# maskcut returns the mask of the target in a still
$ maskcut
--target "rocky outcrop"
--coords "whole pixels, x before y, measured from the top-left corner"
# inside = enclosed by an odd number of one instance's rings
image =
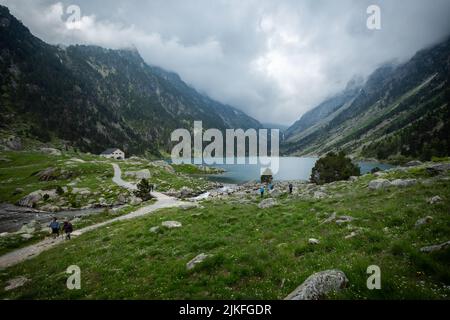
[[[346,275],[342,271],[338,270],[326,270],[312,275],[308,278],[298,287],[284,299],[286,300],[318,300],[324,298],[327,294],[341,290],[347,286],[348,282]]]
[[[416,228],[421,226],[424,225],[429,224],[433,221],[433,217],[429,216],[427,216],[427,217],[419,219],[415,224],[415,226]]]

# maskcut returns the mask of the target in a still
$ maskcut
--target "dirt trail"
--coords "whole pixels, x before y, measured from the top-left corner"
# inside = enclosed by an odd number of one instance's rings
[[[132,219],[146,215],[163,208],[177,207],[187,203],[154,191],[152,194],[157,199],[156,203],[143,207],[133,212],[101,223],[95,224],[76,231],[71,235],[75,236],[79,236],[85,233],[108,225],[118,221],[123,221]],[[49,249],[65,241],[63,237],[60,237],[56,239],[47,239],[35,244],[8,253],[0,257],[0,269],[4,269],[12,266],[32,258]],[[116,164],[113,164],[114,172],[113,182],[120,186],[131,190],[135,190],[137,186],[122,180],[120,167]]]

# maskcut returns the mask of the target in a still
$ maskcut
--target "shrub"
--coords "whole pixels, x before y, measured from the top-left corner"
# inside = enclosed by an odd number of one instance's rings
[[[310,179],[312,183],[321,184],[329,183],[335,181],[346,180],[353,176],[360,176],[360,168],[351,161],[351,159],[347,158],[343,152],[336,154],[331,152],[322,158],[317,161],[312,171],[311,177]]]

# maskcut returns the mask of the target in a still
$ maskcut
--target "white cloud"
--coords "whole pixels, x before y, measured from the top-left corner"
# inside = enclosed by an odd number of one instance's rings
[[[299,116],[329,95],[343,88],[355,74],[367,75],[378,65],[393,58],[405,59],[421,48],[439,40],[450,31],[448,15],[450,11],[450,2],[445,0],[435,0],[428,2],[417,0],[376,1],[360,0],[318,0],[310,1],[288,0],[283,1],[257,0],[240,1],[236,0],[198,0],[194,1],[158,0],[146,1],[130,0],[126,2],[116,0],[106,1],[80,0],[55,2],[51,0],[0,0],[38,36],[51,43],[71,44],[75,43],[94,44],[110,48],[136,47],[147,62],[179,73],[184,80],[217,100],[234,105],[263,122],[293,123]],[[367,6],[378,2],[382,10],[382,31],[370,31],[366,29]],[[81,19],[77,22],[67,22],[68,15],[65,9],[74,4],[81,7]]]

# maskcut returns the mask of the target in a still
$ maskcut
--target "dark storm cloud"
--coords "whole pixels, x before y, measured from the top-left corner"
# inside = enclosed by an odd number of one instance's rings
[[[214,98],[238,107],[260,120],[269,122],[292,123],[302,114],[326,97],[343,88],[354,75],[366,76],[383,62],[395,59],[406,60],[418,50],[442,39],[450,33],[450,0],[391,0],[379,1],[349,0],[270,1],[256,0],[241,1],[235,0],[159,1],[121,1],[117,0],[99,1],[1,0],[38,36],[51,43],[88,43],[114,48],[136,46],[148,63],[161,66],[179,73],[185,81]],[[367,7],[374,3],[381,7],[382,30],[369,31],[366,26]],[[82,20],[76,25],[67,25],[65,9],[72,4],[79,5],[82,11]]]

